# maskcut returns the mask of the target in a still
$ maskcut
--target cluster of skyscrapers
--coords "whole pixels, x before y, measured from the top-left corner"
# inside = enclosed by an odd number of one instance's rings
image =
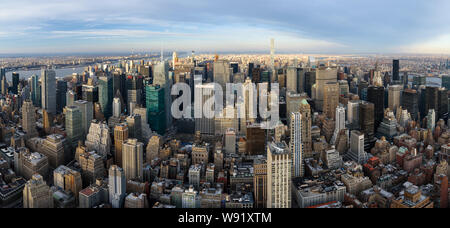
[[[450,81],[449,70],[433,63],[419,68],[428,70],[407,72],[399,59],[362,57],[357,60],[345,57],[276,55],[272,39],[271,55],[191,55],[181,59],[175,52],[170,62],[165,59],[120,60],[116,63],[88,66],[82,74],[60,75],[50,66],[42,70],[41,75],[21,79],[19,73],[12,73],[12,83],[6,79],[6,69],[1,67],[0,126],[0,182],[5,188],[0,189],[0,206],[5,207],[48,208],[107,208],[176,208],[267,208],[316,207],[362,208],[377,207],[448,207],[448,185],[450,145],[449,97]],[[203,109],[203,116],[189,115],[174,119],[172,102],[186,94],[172,94],[172,87],[181,82],[193,91],[188,98],[192,103],[179,105],[180,110],[198,111],[196,103]],[[235,100],[219,110],[217,103],[209,111],[207,101],[217,99],[218,89],[213,83],[220,85],[225,95],[227,84],[243,85],[243,95],[233,94]],[[268,129],[264,124],[268,119],[264,113],[275,110],[279,121]],[[270,93],[276,84],[280,86],[277,100],[257,91],[266,85]],[[264,103],[278,103],[278,110],[252,109]]]

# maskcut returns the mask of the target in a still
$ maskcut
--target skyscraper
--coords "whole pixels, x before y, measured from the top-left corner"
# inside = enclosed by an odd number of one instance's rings
[[[302,130],[304,126],[302,124],[302,118],[301,113],[297,112],[293,112],[295,113],[291,113],[291,118],[290,126],[291,131],[290,138],[291,136],[290,143],[290,147],[292,154],[293,162],[293,166],[292,173],[293,177],[303,177],[304,175],[303,159],[302,138]]]
[[[44,109],[42,113],[43,119],[43,127],[46,134],[50,134],[52,125],[53,125],[53,116],[50,114]]]
[[[360,106],[359,115],[359,122],[361,130],[364,134],[370,135],[374,133],[375,130],[374,125],[374,104],[369,102],[361,102]]]
[[[124,103],[126,103],[127,95],[127,82],[126,84],[127,79],[125,74],[118,72],[114,72],[113,75],[113,90],[114,96],[116,96],[120,93],[120,97]],[[124,110],[123,108],[122,111]]]
[[[42,108],[47,110],[48,112],[52,114],[56,114],[56,75],[54,70],[50,69],[42,69],[41,74],[42,97]]]
[[[67,82],[64,80],[57,80],[56,97],[56,108],[58,113],[61,113],[66,105],[67,97]]]
[[[9,87],[6,77],[3,77],[1,81],[1,93],[2,95],[6,95],[8,92],[8,87]]]
[[[266,208],[267,202],[267,162],[265,158],[263,159],[255,159],[254,162],[253,166],[254,172],[254,179],[253,183],[255,199],[256,208]]]
[[[113,99],[113,116],[117,118],[118,116],[119,118],[122,112],[121,109],[121,103],[120,98],[117,98],[117,97]]]
[[[368,91],[368,101],[374,104],[374,118],[375,122],[374,123],[374,129],[378,129],[379,126],[383,119],[384,115],[384,97],[385,93],[384,91],[384,87],[380,86],[369,86]]]
[[[347,105],[347,119],[349,124],[351,128],[359,128],[359,106],[361,102],[360,100],[350,100]]]
[[[323,111],[327,118],[331,119],[335,119],[335,114],[336,108],[339,104],[339,84],[335,82],[329,82],[324,85],[323,94]]]
[[[115,157],[115,162],[118,166],[122,167],[122,154],[123,150],[122,146],[124,142],[128,139],[128,126],[125,124],[118,124],[120,125],[116,125],[114,129],[114,140],[115,150],[115,154],[114,159]]]
[[[294,66],[290,66],[287,68],[286,77],[286,87],[287,91],[291,91],[295,93],[297,93],[298,90],[297,85],[298,85],[297,80],[297,68]]]
[[[172,122],[171,107],[171,94],[170,96],[171,86],[172,82],[169,77],[169,65],[167,61],[164,61],[154,67],[153,75],[154,75],[153,81],[153,85],[160,85],[163,89],[164,87],[164,94],[165,102],[164,102],[166,121],[166,126],[171,126]]]
[[[435,130],[436,120],[436,114],[434,109],[430,109],[427,116],[427,129],[432,130],[430,131],[434,131]]]
[[[396,112],[397,109],[400,105],[403,85],[390,85],[388,88],[388,106],[391,111]]]
[[[81,125],[83,134],[83,139],[89,132],[89,130],[91,122],[93,118],[94,112],[93,104],[94,103],[83,100],[78,100],[74,102],[73,106],[74,106],[78,107],[81,113],[81,122],[77,123],[77,124]]]
[[[98,102],[98,87],[95,86],[91,84],[86,84],[82,85],[82,100],[88,101],[89,102],[94,103]],[[93,83],[91,79],[90,78],[89,83]]]
[[[23,130],[27,133],[26,137],[29,138],[37,137],[38,133],[36,129],[36,125],[35,108],[31,101],[28,100],[23,102],[22,109],[22,126]]]
[[[413,120],[417,120],[419,112],[419,96],[416,90],[412,89],[407,89],[403,91],[401,101],[402,99],[402,108],[407,110],[411,115],[411,117]]]
[[[164,89],[159,85],[146,85],[146,97],[147,119],[149,122],[151,129],[161,135],[164,135],[166,128],[166,123],[165,100],[165,93]]]
[[[228,128],[230,129],[227,129],[224,135],[224,139],[225,143],[224,148],[226,153],[231,154],[235,154],[236,152],[236,133],[235,129]]]
[[[142,141],[142,128],[141,123],[142,125],[141,116],[138,114],[132,114],[132,115],[127,117],[126,120],[126,121],[128,125],[129,133],[129,137],[139,139],[137,140]]]
[[[200,131],[202,135],[203,134],[208,135],[214,135],[215,133],[214,109],[216,107],[212,107],[211,110],[206,110],[206,112],[205,113],[203,109],[203,113],[201,118],[195,118],[195,131]],[[205,104],[210,98],[214,97],[214,90],[215,88],[213,84],[200,84],[195,86],[195,89],[199,92],[198,97],[196,93],[195,99],[195,103],[199,104],[203,104],[199,107],[203,108]],[[213,118],[209,118],[206,116],[213,116]]]
[[[448,118],[449,113],[448,115],[449,110],[448,103],[448,90],[445,88],[439,88],[438,93],[438,108],[437,115],[438,119],[443,119],[445,122]]]
[[[222,90],[225,90],[226,88],[226,83],[230,83],[231,74],[230,69],[230,63],[226,60],[216,60],[218,61],[214,62],[213,72],[214,82],[219,84],[222,88]]]
[[[0,80],[4,80],[2,79],[6,77],[6,69],[2,67],[0,69]]]
[[[306,72],[309,70],[305,68],[297,68],[297,91],[300,93],[306,92],[305,90],[306,76]],[[280,84],[281,86],[281,83]]]
[[[270,142],[267,148],[267,208],[290,208],[291,206],[292,191],[291,184],[292,161],[291,152],[285,142],[279,143]]]
[[[364,146],[365,150],[369,150],[374,146],[375,142],[374,135],[375,131],[374,124],[374,104],[369,102],[363,102],[360,104],[359,117],[360,132],[364,134],[364,142],[365,140]]]
[[[70,106],[74,105],[75,102],[77,98],[77,94],[72,90],[68,90],[66,94],[66,106]]]
[[[300,108],[300,112],[302,120],[301,119],[302,125],[302,129],[301,127],[302,135],[302,144],[303,154],[305,158],[309,158],[313,156],[312,147],[312,140],[311,129],[312,125],[311,110],[309,103],[304,99],[301,101]]]
[[[345,108],[341,107],[336,107],[336,111],[335,116],[336,114],[335,121],[335,130],[333,136],[331,140],[331,144],[335,144],[337,138],[341,130],[345,129]]]
[[[68,144],[72,146],[72,150],[76,148],[78,144],[78,141],[82,140],[83,133],[83,129],[81,124],[82,120],[82,114],[80,110],[77,106],[67,106],[65,112],[65,125],[67,136],[68,142],[70,143]]]
[[[255,64],[253,63],[248,63],[248,72],[247,76],[251,78]]]
[[[136,180],[143,181],[143,144],[136,139],[132,139],[130,138],[123,143],[122,159],[122,163],[125,176],[127,180]]]
[[[247,150],[246,150],[249,155],[259,155],[264,154],[266,141],[267,137],[266,136],[266,130],[261,127],[261,124],[253,123],[255,124],[248,125],[246,135],[247,139],[246,146]]]
[[[113,208],[118,208],[122,207],[126,193],[126,180],[125,175],[123,169],[116,165],[112,165],[109,169],[108,181],[109,181],[108,185],[109,187],[109,200]]]
[[[301,101],[305,98],[302,95],[291,91],[287,91],[286,96],[286,107],[287,119],[287,123],[290,123],[291,119],[290,120],[291,116],[290,114],[294,112],[298,112],[300,109],[300,105]]]
[[[11,92],[14,94],[18,94],[19,78],[19,73],[13,72],[12,75],[12,85]]]
[[[107,76],[100,76],[98,80],[99,99],[99,103],[101,107],[102,112],[104,115],[107,120],[112,114],[112,103],[114,94],[113,93],[113,81],[111,77]]]
[[[364,138],[364,134],[359,131],[356,131],[356,130],[351,132],[350,143],[350,150],[348,154],[349,158],[354,161],[360,164],[366,163],[367,159],[367,155],[364,150],[364,146],[365,142]]]
[[[445,89],[450,90],[450,75],[442,75],[442,87],[447,88]]]
[[[158,158],[160,149],[161,148],[163,144],[163,140],[161,136],[155,135],[149,139],[148,144],[146,150],[146,160],[148,164],[151,164],[153,159]]]
[[[333,68],[327,67],[329,68],[323,67],[321,67],[316,70],[316,75],[315,79],[316,83],[316,93],[315,91],[316,97],[315,96],[316,102],[316,106],[317,110],[322,111],[323,111],[324,95],[325,85],[330,82],[333,83],[337,83],[337,68]],[[331,118],[335,118],[333,114]],[[336,108],[334,107],[333,107],[333,111]],[[334,111],[333,112],[334,115]]]
[[[423,101],[424,103],[425,113],[424,113],[425,115],[427,111],[431,109],[434,109],[435,111],[439,109],[438,107],[439,103],[439,87],[427,86],[425,90],[425,100]]]
[[[400,80],[399,73],[400,66],[399,64],[399,60],[393,60],[393,79],[394,81],[398,81]]]
[[[33,103],[34,106],[41,107],[41,87],[39,83],[39,77],[36,75],[32,75],[31,78],[31,99]]]

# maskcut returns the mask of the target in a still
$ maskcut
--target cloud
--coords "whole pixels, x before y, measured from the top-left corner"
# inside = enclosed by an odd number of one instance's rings
[[[328,51],[343,52],[380,52],[404,49],[421,50],[435,50],[433,46],[450,28],[448,9],[450,9],[450,1],[444,0],[417,1],[403,0],[343,0],[339,1],[331,0],[251,0],[241,1],[235,0],[221,1],[199,0],[186,1],[176,0],[135,0],[123,1],[89,0],[68,1],[52,0],[17,0],[3,2],[0,11],[0,52],[21,52],[33,46],[60,45],[52,47],[67,50],[69,45],[76,50],[99,45],[106,49],[124,45],[123,40],[130,41],[126,45],[140,44],[148,47],[159,46],[162,41],[175,48],[198,49],[215,49],[232,50],[239,49],[266,50],[270,36],[278,40],[280,51],[298,50],[324,52]],[[109,40],[107,44],[98,43],[97,40]],[[434,41],[430,37],[438,39]],[[119,47],[125,49],[129,47]]]
[[[133,38],[148,38],[156,36],[189,36],[189,34],[178,33],[168,32],[153,31],[143,30],[138,30],[116,29],[110,30],[83,30],[61,31],[51,31],[51,34],[53,34],[52,38],[80,37],[83,38],[91,37],[90,38],[103,37],[118,38],[116,37]]]
[[[408,46],[404,46],[399,48],[402,52],[411,53],[433,54],[450,54],[450,33],[448,34],[443,35],[436,37],[434,37],[426,41],[413,44]]]

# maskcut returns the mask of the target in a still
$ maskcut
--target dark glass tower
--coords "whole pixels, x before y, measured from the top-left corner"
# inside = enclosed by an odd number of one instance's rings
[[[98,102],[98,87],[93,86],[89,85],[83,85],[82,88],[82,100],[83,100],[94,103]]]
[[[418,107],[419,101],[419,96],[417,91],[413,89],[407,89],[403,91],[402,96],[402,107],[408,111],[411,115],[411,117],[413,120],[417,120],[419,111],[419,105]]]
[[[252,76],[251,78],[253,83],[260,83],[261,81],[261,79],[262,69],[258,67],[259,68],[253,68],[252,72]]]
[[[107,76],[101,76],[98,81],[99,95],[99,103],[101,107],[102,112],[107,120],[112,114],[112,109],[113,95],[114,97],[113,90],[113,81],[111,77]]]
[[[369,85],[367,81],[360,81],[358,85],[358,96],[359,96],[361,100],[363,100],[367,101],[367,90]]]
[[[164,89],[159,85],[146,85],[145,90],[146,88],[146,103],[147,115],[148,115],[147,119],[149,123],[152,130],[156,131],[159,135],[164,135],[166,128],[165,106]]]
[[[393,60],[393,80],[395,81],[399,81],[400,79],[399,75],[399,71],[400,67],[399,60]]]
[[[359,122],[361,130],[361,131],[365,136],[364,141],[364,145],[365,151],[368,151],[373,147],[374,143],[374,134],[375,130],[374,123],[375,123],[374,116],[374,109],[375,107],[373,103],[363,101],[360,105],[359,112]]]
[[[307,96],[312,97],[312,87],[316,82],[316,75],[315,71],[309,71],[305,73],[305,92],[309,95]]]
[[[439,119],[442,119],[446,121],[448,118],[448,90],[445,88],[440,88],[438,92],[438,110],[437,115]]]
[[[426,87],[425,94],[425,108],[424,112],[427,113],[430,109],[434,109],[438,114],[438,109],[439,101],[438,103],[439,95],[439,89],[438,87],[434,87],[428,86],[430,87]]]
[[[58,80],[57,83],[56,93],[57,99],[56,98],[57,105],[56,103],[57,112],[62,112],[64,107],[66,106],[66,96],[68,85],[67,87],[67,82],[63,80]]]
[[[6,78],[6,69],[4,68],[0,68],[0,82],[5,76]]]
[[[126,78],[125,74],[121,74],[118,72],[114,72],[113,75],[113,92],[115,97],[118,93],[119,90],[121,97],[125,103],[127,99]]]
[[[41,92],[40,88],[39,77],[36,75],[32,75],[31,78],[31,99],[33,103],[36,107],[40,107],[41,105]]]
[[[450,88],[450,75],[443,75],[442,78],[442,87],[446,88],[448,91]]]
[[[126,86],[127,84],[127,104],[131,104],[129,103],[132,102],[138,105],[142,104],[143,99],[144,100],[141,96],[142,96],[143,82],[143,77],[141,76],[131,76],[131,75],[127,77]]]
[[[234,74],[238,73],[239,69],[238,63],[230,63],[230,65],[233,71],[233,75]]]
[[[11,92],[14,94],[18,94],[19,77],[19,73],[14,72],[13,74],[12,72],[12,85]]]
[[[374,129],[378,129],[379,126],[383,119],[384,115],[384,98],[385,96],[384,87],[373,86],[369,86],[368,91],[367,100],[372,103],[374,104]]]
[[[254,63],[249,63],[248,70],[248,76],[251,77],[253,72],[254,67]]]

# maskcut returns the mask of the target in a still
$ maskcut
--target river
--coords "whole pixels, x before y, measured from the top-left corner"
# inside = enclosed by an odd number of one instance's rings
[[[72,75],[73,73],[77,73],[80,74],[84,71],[86,67],[82,66],[84,67],[69,68],[65,68],[55,69],[56,77],[59,78],[60,78]],[[41,70],[29,70],[27,71],[17,71],[15,72],[19,73],[19,78],[22,79],[27,79],[31,77],[32,75],[36,75],[40,76],[41,74]],[[12,79],[12,73],[14,72],[7,72],[6,74],[7,80],[11,81]]]

